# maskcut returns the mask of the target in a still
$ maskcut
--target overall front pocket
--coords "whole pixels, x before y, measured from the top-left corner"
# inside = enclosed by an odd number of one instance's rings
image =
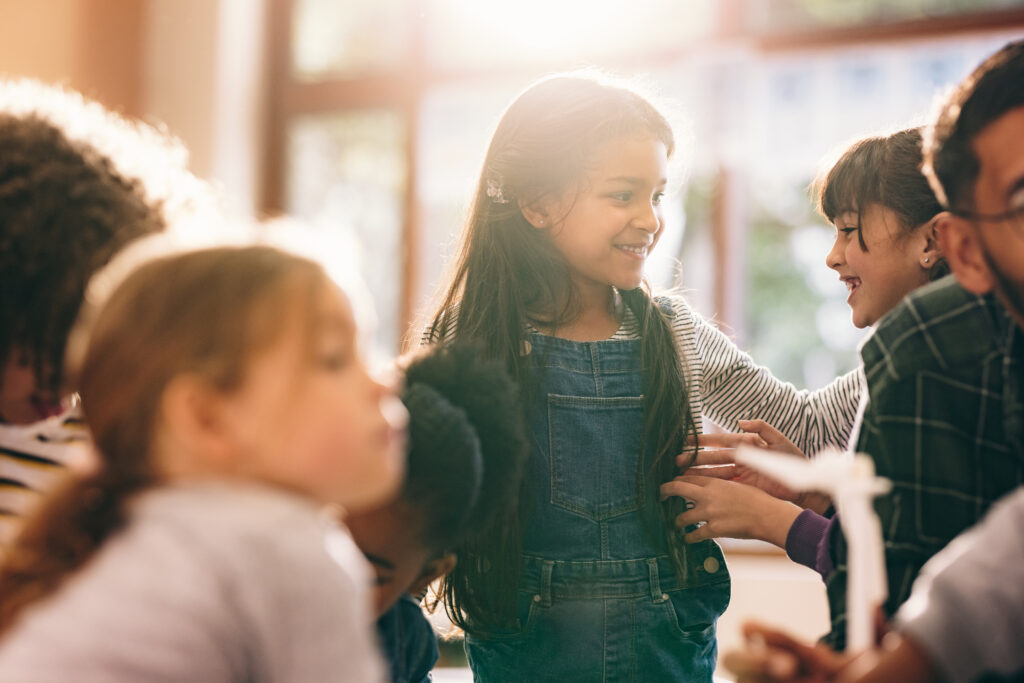
[[[638,482],[642,459],[643,397],[577,397],[548,394],[548,403],[551,504],[598,521],[638,510],[641,504]]]

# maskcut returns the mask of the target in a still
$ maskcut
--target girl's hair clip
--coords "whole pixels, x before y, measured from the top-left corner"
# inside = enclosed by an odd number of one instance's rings
[[[506,204],[510,201],[504,195],[503,190],[499,182],[493,179],[487,179],[487,187],[486,194],[494,203],[501,204]]]

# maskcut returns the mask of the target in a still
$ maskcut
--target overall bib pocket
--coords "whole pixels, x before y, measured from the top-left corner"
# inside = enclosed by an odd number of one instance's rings
[[[643,418],[643,397],[583,397],[548,394],[548,403],[551,504],[596,521],[601,521],[640,509],[638,477],[642,457],[641,444]],[[636,429],[622,430],[622,424],[636,425]]]

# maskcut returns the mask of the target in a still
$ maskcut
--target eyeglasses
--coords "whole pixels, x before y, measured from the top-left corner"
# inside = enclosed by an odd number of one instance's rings
[[[1012,208],[1004,212],[992,214],[986,214],[960,209],[950,210],[955,215],[970,220],[988,222],[1011,222],[1019,233],[1024,234],[1024,187],[1012,195],[1009,203]]]

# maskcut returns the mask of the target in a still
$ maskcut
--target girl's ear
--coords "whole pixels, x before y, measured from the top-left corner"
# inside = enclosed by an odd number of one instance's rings
[[[539,229],[543,229],[550,226],[550,207],[545,203],[535,201],[528,204],[523,202],[519,202],[519,208],[526,220],[534,227]]]
[[[233,458],[232,441],[224,419],[223,406],[224,396],[204,379],[196,375],[186,374],[173,378],[164,391],[161,401],[161,426],[164,440],[169,439],[182,450],[181,455],[195,461],[201,460],[207,465],[224,466]]]
[[[425,593],[431,583],[451,572],[456,565],[457,561],[456,555],[452,554],[446,554],[427,563],[423,568],[420,574],[406,592],[412,595],[419,596]]]
[[[993,289],[995,282],[986,260],[976,231],[969,222],[945,210],[934,218],[934,222],[941,250],[957,279],[964,288],[976,294],[985,294]]]
[[[927,222],[923,229],[924,233],[924,242],[922,251],[919,255],[921,266],[927,270],[931,268],[943,258],[943,251],[940,243],[937,224],[939,215]]]

